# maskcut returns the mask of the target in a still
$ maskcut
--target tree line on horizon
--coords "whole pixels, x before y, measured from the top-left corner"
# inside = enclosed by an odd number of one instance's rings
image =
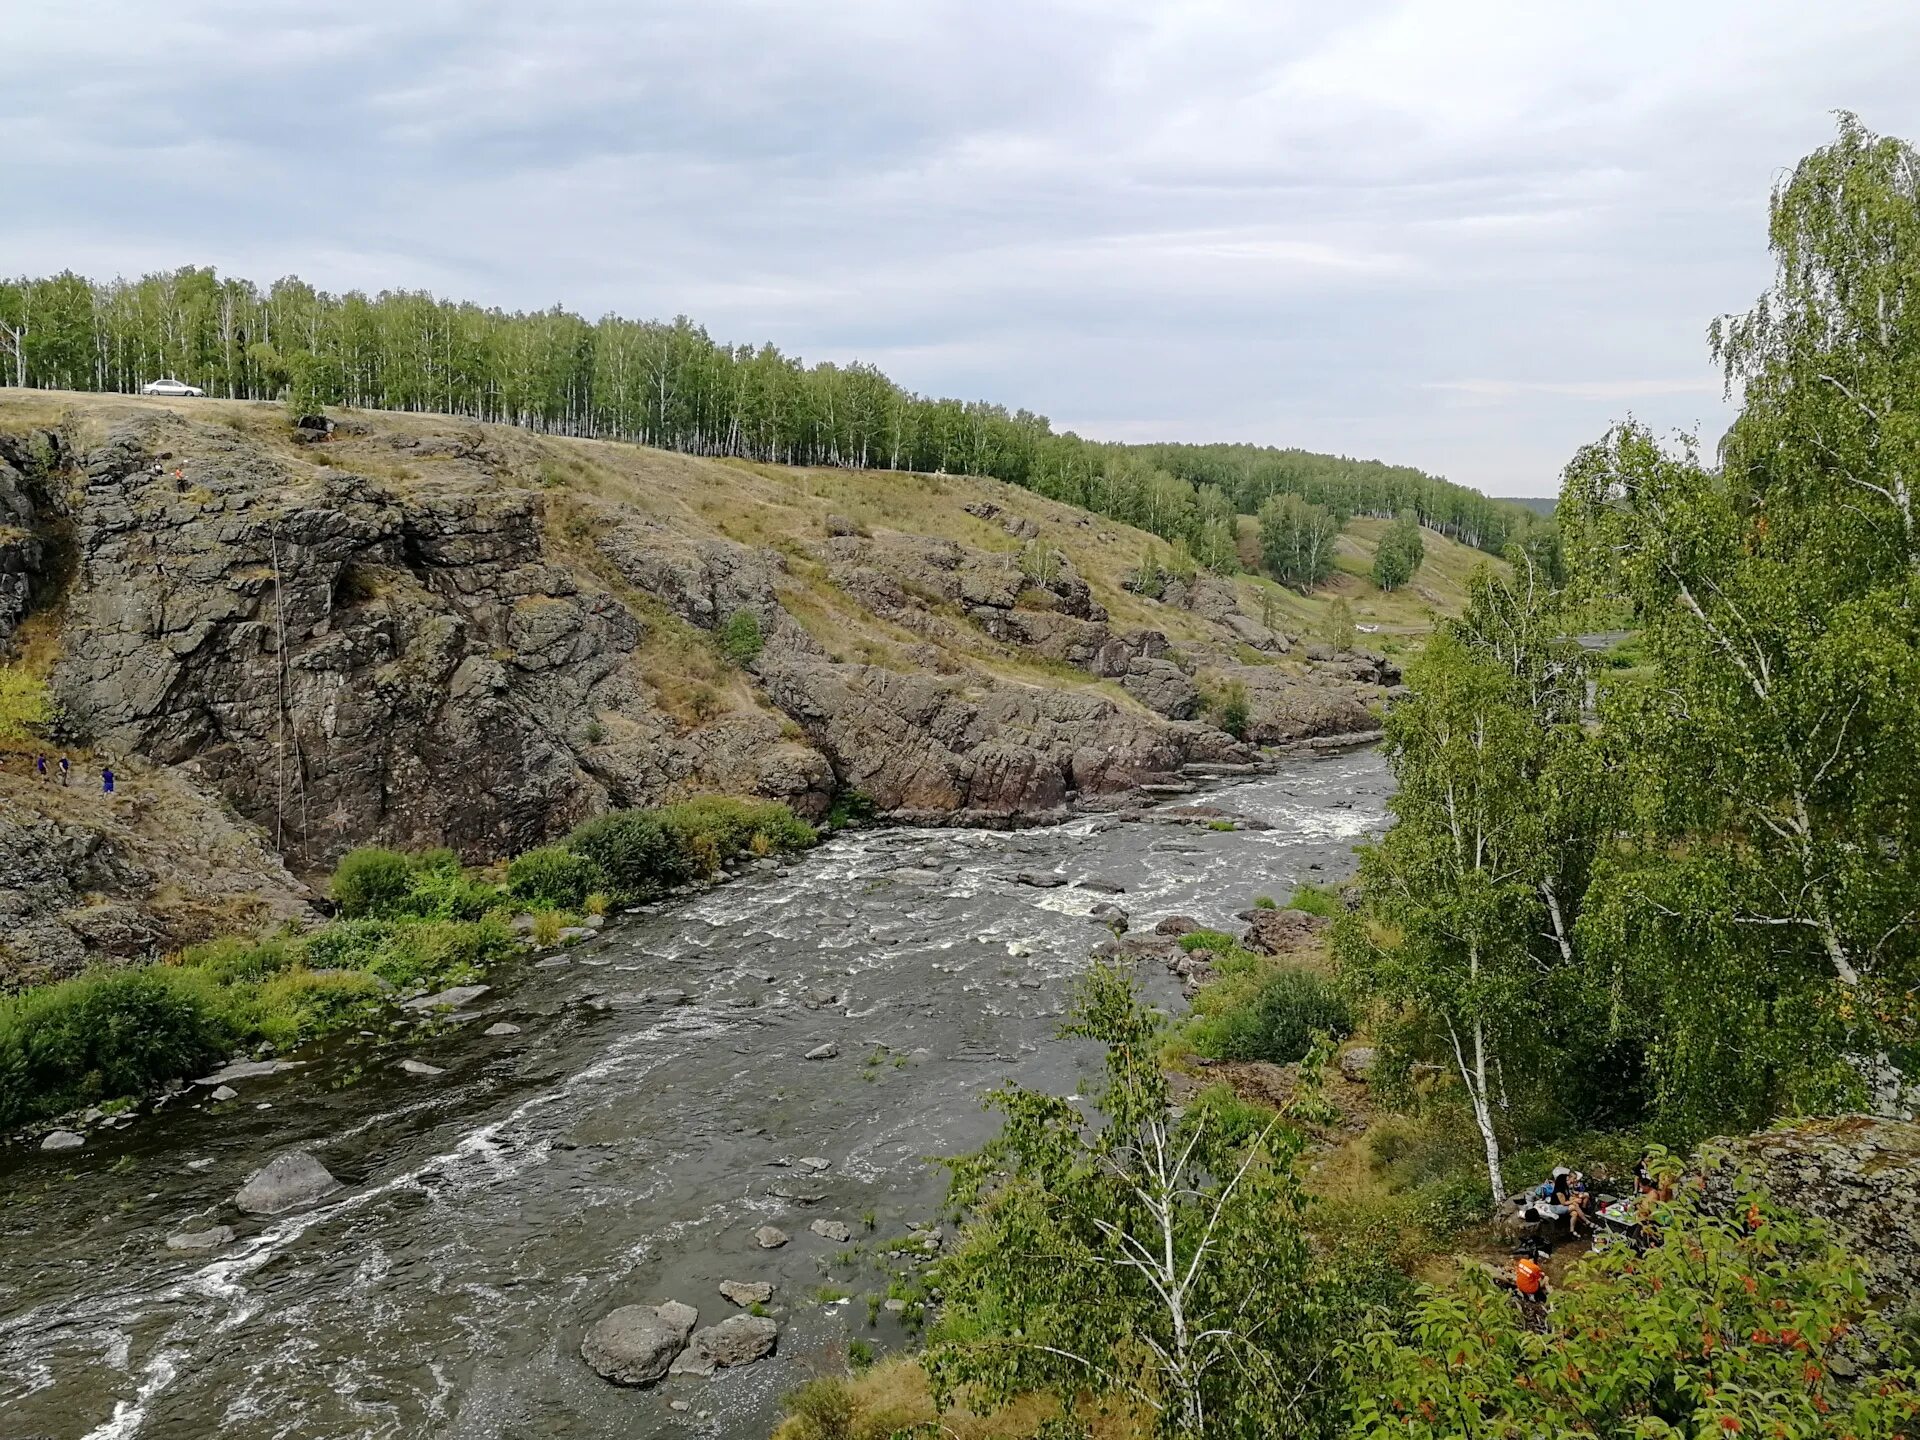
[[[1272,496],[1295,496],[1342,516],[1412,514],[1427,527],[1494,554],[1552,528],[1525,508],[1408,467],[1253,445],[1128,445],[1087,440],[1026,409],[914,394],[869,364],[807,363],[772,346],[727,345],[688,319],[637,321],[610,314],[593,323],[563,308],[517,313],[412,291],[326,293],[292,276],[265,287],[206,268],[187,268],[101,282],[73,273],[0,280],[0,384],[129,394],[156,377],[180,378],[220,397],[451,414],[563,435],[630,441],[686,453],[770,463],[985,475],[1118,519],[1184,548],[1199,565],[1227,574],[1239,568],[1235,516],[1256,514]]]

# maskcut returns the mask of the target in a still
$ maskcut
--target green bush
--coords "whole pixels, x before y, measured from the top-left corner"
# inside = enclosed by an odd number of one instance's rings
[[[517,941],[510,927],[496,916],[474,921],[422,921],[397,927],[366,969],[399,988],[421,981],[435,984],[464,982],[517,951]]]
[[[212,976],[199,969],[147,966],[123,970],[96,972],[0,1001],[0,1124],[10,1124],[113,1097],[142,1094],[174,1078],[204,1071],[221,1061],[240,1037],[225,996]]]
[[[676,841],[653,812],[626,809],[584,822],[568,835],[565,848],[591,863],[601,878],[600,884],[621,901],[648,899],[691,878],[692,872]]]
[[[305,938],[302,943],[306,963],[313,969],[375,970],[379,958],[406,922],[384,919],[362,918],[333,922]]]
[[[318,973],[303,967],[281,972],[249,990],[234,1008],[249,1041],[270,1041],[280,1050],[340,1028],[365,1013],[382,995],[379,984],[371,975],[355,971]]]
[[[737,664],[746,665],[761,653],[764,642],[760,621],[756,613],[747,609],[734,611],[724,626],[721,637],[721,648],[726,657]]]
[[[537,848],[518,856],[509,864],[507,874],[509,889],[514,899],[525,905],[543,908],[578,909],[602,881],[600,869],[593,861],[560,844]]]
[[[1196,998],[1196,1017],[1188,1032],[1196,1051],[1216,1059],[1284,1064],[1300,1060],[1308,1054],[1314,1031],[1326,1031],[1339,1038],[1351,1033],[1351,1017],[1345,1003],[1328,981],[1309,970],[1287,967],[1270,969],[1250,984],[1217,986]]]
[[[442,872],[447,871],[458,872],[463,868],[459,854],[454,850],[445,846],[432,848],[413,857],[411,862],[415,870],[421,872],[437,871]]]
[[[1277,903],[1272,896],[1262,894],[1256,897],[1253,903],[1253,908],[1263,910],[1272,910],[1278,908]]]
[[[394,851],[377,847],[364,847],[350,852],[340,861],[333,874],[330,889],[342,915],[349,918],[395,914],[403,908],[415,878],[413,866],[406,856]]]
[[[241,937],[225,937],[190,947],[181,956],[182,966],[206,972],[221,984],[258,980],[285,970],[296,964],[301,959],[301,948],[298,942],[277,938],[259,941]]]
[[[501,905],[501,897],[493,886],[468,877],[457,867],[449,869],[445,868],[416,869],[403,905],[408,913],[429,919],[450,920],[477,920]]]
[[[852,1436],[855,1408],[847,1382],[839,1377],[820,1376],[804,1384],[785,1399],[784,1409],[799,1440],[848,1440]]]

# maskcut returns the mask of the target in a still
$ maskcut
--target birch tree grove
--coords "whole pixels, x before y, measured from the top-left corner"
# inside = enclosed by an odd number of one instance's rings
[[[1569,466],[1562,508],[1575,573],[1586,588],[1630,602],[1658,681],[1621,689],[1602,710],[1605,727],[1635,782],[1641,843],[1610,857],[1598,876],[1591,924],[1633,961],[1645,1002],[1668,1015],[1660,1041],[1670,1100],[1705,1126],[1755,1120],[1783,1105],[1865,1104],[1906,1109],[1899,1059],[1914,1043],[1920,955],[1920,550],[1912,499],[1920,464],[1920,159],[1908,145],[1871,136],[1846,116],[1836,142],[1804,160],[1773,197],[1771,233],[1778,277],[1752,311],[1714,326],[1714,348],[1746,401],[1712,471],[1684,441],[1665,448],[1641,428],[1624,425]]]
[[[1068,1033],[1105,1046],[1105,1079],[1085,1116],[1073,1100],[1008,1086],[991,1099],[1006,1121],[1001,1136],[979,1153],[954,1163],[954,1201],[971,1214],[962,1248],[942,1264],[939,1281],[947,1299],[940,1340],[925,1358],[938,1396],[997,1405],[1036,1391],[1058,1398],[1068,1425],[1048,1434],[1083,1434],[1072,1425],[1085,1412],[1113,1406],[1142,1419],[1147,1433],[1193,1440],[1208,1437],[1327,1434],[1336,1423],[1339,1392],[1334,1350],[1338,1292],[1316,1268],[1299,1216],[1304,1202],[1292,1169],[1299,1142],[1268,1115],[1251,1131],[1207,1102],[1176,1110],[1159,1059],[1160,1028],[1120,969],[1102,965],[1083,981]]]
[[[1025,409],[914,394],[869,364],[805,363],[774,348],[721,344],[685,315],[664,323],[607,315],[594,322],[562,309],[512,313],[405,290],[330,295],[290,276],[265,287],[189,266],[128,281],[94,282],[73,273],[0,281],[0,384],[127,393],[167,375],[226,398],[281,399],[292,382],[320,404],[448,413],[551,433],[633,441],[690,453],[781,463],[989,475],[1101,513],[1185,545],[1202,564],[1225,572],[1237,569],[1234,514],[1253,512],[1270,494],[1337,493],[1336,508],[1373,513],[1411,506],[1457,537],[1496,550],[1521,529],[1540,528],[1526,510],[1418,471],[1296,451],[1124,446],[1054,432],[1046,417]]]

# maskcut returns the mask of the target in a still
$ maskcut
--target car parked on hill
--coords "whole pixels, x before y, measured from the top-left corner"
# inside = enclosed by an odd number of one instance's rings
[[[181,398],[190,397],[204,397],[205,391],[201,388],[193,386],[172,378],[165,378],[150,382],[141,388],[144,395]]]

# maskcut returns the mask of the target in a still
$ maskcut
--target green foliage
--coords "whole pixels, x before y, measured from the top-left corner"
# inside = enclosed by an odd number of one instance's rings
[[[643,323],[609,315],[594,323],[560,309],[512,313],[412,292],[325,294],[291,276],[264,290],[249,281],[189,268],[96,285],[73,273],[0,282],[0,322],[30,319],[14,364],[0,367],[0,383],[128,392],[160,374],[176,375],[220,396],[283,400],[295,421],[332,405],[436,412],[525,425],[543,433],[589,435],[772,463],[867,467],[991,476],[1155,533],[1193,564],[1230,574],[1238,568],[1234,519],[1276,494],[1294,495],[1344,516],[1415,507],[1429,524],[1496,554],[1536,523],[1524,509],[1405,467],[1249,446],[1125,446],[1055,432],[1046,418],[1021,409],[912,394],[869,365],[804,364],[774,347],[719,343],[688,319]],[[234,335],[279,337],[235,345]],[[543,467],[540,484],[565,477]]]
[[[826,828],[830,831],[844,828],[851,824],[861,824],[871,821],[877,812],[876,804],[870,796],[856,788],[845,788],[836,793],[825,822]]]
[[[1217,710],[1219,728],[1238,740],[1246,739],[1251,719],[1251,708],[1246,687],[1242,681],[1234,680],[1226,686],[1219,699]]]
[[[416,865],[400,907],[408,913],[424,918],[444,920],[477,920],[502,904],[496,887],[468,876],[459,868],[457,857],[452,864]]]
[[[1413,578],[1424,559],[1425,547],[1418,520],[1411,512],[1403,511],[1398,515],[1379,541],[1371,574],[1374,583],[1383,590],[1392,591],[1399,588]]]
[[[821,1376],[810,1380],[788,1395],[783,1403],[784,1412],[793,1428],[795,1440],[852,1440],[855,1412],[853,1400],[845,1380],[834,1376]]]
[[[1322,619],[1319,634],[1321,639],[1337,652],[1348,652],[1355,648],[1357,641],[1357,629],[1352,607],[1344,597],[1335,597]]]
[[[1337,1399],[1330,1352],[1339,1332],[1340,1301],[1322,1283],[1299,1218],[1304,1202],[1292,1169],[1298,1141],[1274,1122],[1249,1137],[1244,1120],[1207,1103],[1177,1112],[1158,1064],[1158,1025],[1122,970],[1102,965],[1083,980],[1067,1032],[1105,1046],[1105,1081],[1088,1102],[1097,1119],[1089,1125],[1074,1102],[1010,1085],[991,1100],[1005,1120],[1000,1136],[977,1154],[953,1162],[953,1202],[971,1216],[958,1248],[941,1266],[946,1315],[926,1363],[936,1398],[944,1407],[964,1389],[975,1403],[999,1404],[1035,1391],[1056,1398],[1070,1424],[1088,1406],[1117,1401],[1150,1416],[1156,1435],[1190,1437],[1326,1433]]]
[[[1277,903],[1273,897],[1263,894],[1254,898],[1253,909],[1272,910],[1278,908]]]
[[[1339,991],[1321,976],[1299,967],[1275,965],[1240,953],[1245,958],[1237,965],[1218,967],[1220,979],[1195,997],[1192,1016],[1182,1033],[1196,1053],[1214,1059],[1285,1064],[1307,1058],[1317,1032],[1341,1037],[1352,1033],[1351,1014]]]
[[[1235,953],[1239,950],[1235,938],[1226,932],[1203,928],[1189,932],[1179,938],[1180,948],[1189,953],[1204,951],[1219,954]]]
[[[624,902],[648,899],[692,878],[694,869],[654,812],[626,809],[590,819],[574,829],[565,839],[566,848],[589,863],[600,879],[596,883]]]
[[[412,887],[415,875],[412,863],[399,852],[377,847],[364,847],[350,852],[339,861],[330,883],[330,890],[342,916],[350,918],[390,915],[401,910]]]
[[[37,738],[52,716],[52,703],[45,683],[18,666],[0,663],[0,744],[26,744]]]
[[[1643,682],[1604,689],[1600,713],[1631,808],[1629,838],[1596,868],[1583,931],[1615,956],[1624,1008],[1657,1018],[1649,1043],[1664,1115],[1682,1135],[1756,1123],[1778,1109],[1855,1104],[1888,1090],[1920,1030],[1920,931],[1911,900],[1920,887],[1920,709],[1920,519],[1912,476],[1920,472],[1920,157],[1906,144],[1872,135],[1846,115],[1834,143],[1808,156],[1774,192],[1770,222],[1775,282],[1751,312],[1715,324],[1714,351],[1743,407],[1712,470],[1689,442],[1667,447],[1631,423],[1582,451],[1567,469],[1560,513],[1575,585],[1601,608],[1629,607],[1648,670]]]
[[[1920,1374],[1894,1365],[1857,1380],[1861,1359],[1893,1352],[1892,1326],[1865,1299],[1861,1264],[1817,1226],[1748,1195],[1731,1214],[1716,1213],[1689,1187],[1658,1213],[1657,1241],[1643,1256],[1622,1245],[1598,1251],[1579,1263],[1557,1291],[1542,1330],[1529,1329],[1513,1299],[1474,1269],[1448,1288],[1423,1287],[1406,1328],[1376,1331],[1352,1352],[1357,1391],[1349,1434],[1355,1439],[1440,1440],[1466,1434],[1497,1436],[1563,1435],[1709,1437],[1780,1435],[1887,1440],[1910,1433],[1920,1414]]]
[[[764,641],[759,617],[753,610],[744,608],[733,612],[722,629],[720,643],[722,653],[735,664],[745,665],[758,657],[763,647]]]
[[[511,861],[507,873],[507,882],[512,897],[523,905],[577,910],[602,883],[602,874],[595,862],[565,846],[552,845],[526,852]]]
[[[1344,914],[1346,909],[1341,890],[1336,886],[1301,882],[1295,888],[1287,903],[1287,908],[1329,919],[1334,919]]]
[[[177,1076],[201,1072],[222,1060],[240,1034],[217,979],[199,970],[146,965],[122,970],[105,970],[0,1000],[0,1124],[10,1124],[115,1096],[144,1093]]]
[[[1309,591],[1331,572],[1341,522],[1325,506],[1315,505],[1292,494],[1278,494],[1263,502],[1258,513],[1262,558],[1276,580]]]
[[[591,864],[597,877],[586,889],[602,888],[621,903],[652,898],[678,885],[715,874],[725,862],[743,855],[784,853],[809,847],[817,841],[817,833],[782,803],[723,797],[702,797],[651,811],[618,811],[583,823],[567,836],[565,847]]]

